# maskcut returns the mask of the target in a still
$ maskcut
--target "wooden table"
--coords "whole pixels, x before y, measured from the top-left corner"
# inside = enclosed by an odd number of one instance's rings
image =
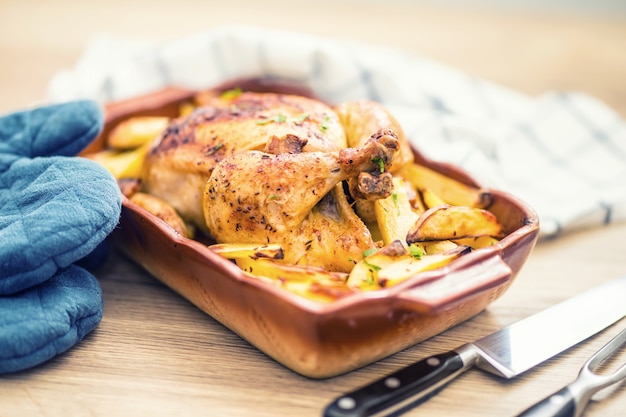
[[[432,353],[449,350],[608,280],[626,274],[623,239],[626,234],[626,223],[572,234],[540,243],[508,292],[478,316],[438,336],[367,367],[340,377],[320,381],[304,378],[280,366],[114,252],[98,276],[104,292],[105,312],[101,325],[76,348],[33,370],[0,377],[0,417],[27,416],[319,416],[325,404],[337,395]],[[57,70],[74,65],[91,36],[102,31],[161,40],[188,34],[224,23],[255,24],[391,45],[404,48],[532,95],[557,89],[584,91],[601,99],[626,117],[626,18],[552,15],[436,9],[405,4],[379,6],[374,2],[236,1],[229,2],[141,0],[136,2],[110,1],[72,2],[67,0],[10,2],[0,0],[0,112],[13,111],[43,99],[47,82]],[[573,380],[585,359],[626,325],[626,319],[603,333],[509,382],[479,371],[467,372],[441,393],[407,414],[413,416],[512,416],[538,398]],[[623,384],[601,401],[590,404],[587,416],[623,416],[626,409],[626,388]]]

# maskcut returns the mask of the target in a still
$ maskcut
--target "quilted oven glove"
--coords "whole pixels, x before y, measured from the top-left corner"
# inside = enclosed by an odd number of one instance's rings
[[[67,103],[45,106],[0,117],[0,374],[19,371],[42,363],[74,346],[101,322],[103,307],[102,295],[98,281],[85,267],[94,267],[104,260],[106,237],[118,223],[121,207],[121,195],[115,179],[103,168],[89,160],[73,157],[92,141],[102,128],[103,118],[99,107],[92,101],[76,101]]]

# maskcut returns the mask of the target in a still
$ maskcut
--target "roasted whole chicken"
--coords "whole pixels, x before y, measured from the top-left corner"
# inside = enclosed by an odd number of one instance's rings
[[[334,271],[349,272],[367,250],[378,247],[367,225],[374,221],[373,202],[392,193],[392,173],[413,161],[413,154],[397,121],[379,104],[369,101],[355,101],[332,107],[314,99],[285,94],[244,92],[233,94],[206,94],[198,97],[198,106],[188,115],[175,119],[152,144],[145,157],[141,182],[143,191],[170,203],[183,219],[191,223],[219,243],[281,244],[285,262],[298,265],[315,265]]]

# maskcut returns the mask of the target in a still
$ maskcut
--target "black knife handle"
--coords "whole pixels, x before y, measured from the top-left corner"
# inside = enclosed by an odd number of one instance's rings
[[[576,413],[576,404],[574,396],[568,387],[564,387],[564,388],[535,404],[517,416],[518,417],[574,417]]]
[[[431,394],[463,370],[465,366],[459,354],[453,351],[431,356],[404,368],[378,380],[339,397],[327,406],[324,412],[324,417],[367,417],[389,409],[389,413],[424,400]]]

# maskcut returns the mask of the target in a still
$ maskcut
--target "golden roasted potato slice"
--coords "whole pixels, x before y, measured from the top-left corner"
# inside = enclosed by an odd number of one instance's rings
[[[486,208],[492,203],[492,195],[488,191],[478,188],[470,186],[419,164],[415,163],[411,163],[402,167],[398,174],[407,179],[413,186],[419,190],[429,189],[447,203],[453,205],[482,208]]]
[[[400,240],[396,240],[370,254],[364,254],[364,258],[355,265],[348,278],[347,282],[348,286],[362,290],[380,289],[377,280],[377,271],[383,267],[405,256],[410,256],[405,243]]]
[[[427,208],[431,208],[447,204],[449,203],[445,202],[442,198],[429,188],[425,188],[421,190],[422,198],[424,203]]]
[[[419,218],[410,231],[407,237],[407,243],[432,241],[437,240],[451,240],[472,237],[484,236],[501,237],[504,229],[494,214],[486,210],[462,206],[455,206],[445,205],[432,208],[421,214]]]
[[[95,161],[99,163],[112,173],[115,178],[119,180],[125,178],[140,178],[144,160],[149,147],[149,142],[137,148],[127,151],[119,151],[108,149],[83,155],[84,157]]]
[[[437,254],[445,252],[454,249],[458,246],[462,244],[457,241],[446,240],[434,241],[424,242],[418,243],[424,250],[427,255]],[[417,244],[416,242],[412,244]],[[472,245],[466,245],[471,246]]]
[[[388,245],[397,239],[405,243],[407,234],[419,216],[413,209],[407,192],[406,183],[404,179],[397,177],[393,177],[393,191],[391,196],[383,199],[375,200],[374,204],[375,214],[379,231],[384,245]]]
[[[278,285],[291,292],[312,300],[322,302],[329,302],[355,292],[345,284],[349,274],[329,271],[322,268],[281,263],[265,258],[241,257],[234,260],[244,272],[253,277]]]
[[[163,200],[146,193],[138,192],[130,196],[130,201],[145,209],[166,223],[181,236],[189,238],[192,238],[194,234],[193,228],[187,225],[172,206]]]
[[[121,122],[111,130],[107,140],[107,144],[110,149],[121,150],[125,150],[137,148],[151,141],[163,132],[167,127],[169,123],[169,118],[165,117],[135,116]]]
[[[391,263],[377,271],[379,287],[391,287],[419,273],[430,270],[442,267],[458,257],[471,251],[471,248],[464,246],[458,246],[445,252],[431,255],[425,255],[418,258],[407,256],[401,259]]]
[[[381,288],[378,282],[378,271],[384,267],[405,257],[411,257],[405,244],[400,240],[396,240],[371,254],[365,255],[363,259],[356,264],[350,273],[347,281],[347,285],[352,288],[357,288],[360,290],[375,290]]]
[[[350,288],[357,289],[363,291],[377,290],[381,288],[378,282],[377,272],[382,267],[380,263],[385,265],[390,262],[394,262],[398,259],[391,260],[384,256],[380,256],[373,259],[364,259],[356,264],[350,273],[347,282],[347,286]]]
[[[336,281],[314,282],[282,281],[280,285],[287,290],[311,300],[324,303],[331,302],[350,294],[354,293],[356,291],[346,286],[345,279]]]
[[[491,246],[499,242],[499,239],[491,236],[483,235],[484,236],[473,237],[461,239],[455,239],[454,242],[459,245],[465,245],[470,247],[474,249],[478,249]]]
[[[288,264],[279,262],[266,258],[241,257],[234,259],[238,266],[244,271],[257,276],[261,276],[273,279],[286,281],[315,282],[321,283],[342,281],[345,283],[348,274],[329,271],[323,268],[311,266]]]
[[[397,241],[366,257],[355,266],[348,279],[348,286],[362,291],[375,290],[395,285],[421,272],[438,268],[443,266],[462,255],[472,250],[466,246],[456,246],[444,252],[430,255],[426,254],[419,245],[411,245],[408,251]]]
[[[260,258],[273,259],[283,259],[284,255],[282,246],[278,244],[265,244],[231,243],[209,245],[209,248],[224,257],[229,259],[250,258],[256,259]]]
[[[179,109],[179,116],[186,116],[190,114],[194,111],[196,107],[194,103],[190,102],[184,102],[180,104]]]

